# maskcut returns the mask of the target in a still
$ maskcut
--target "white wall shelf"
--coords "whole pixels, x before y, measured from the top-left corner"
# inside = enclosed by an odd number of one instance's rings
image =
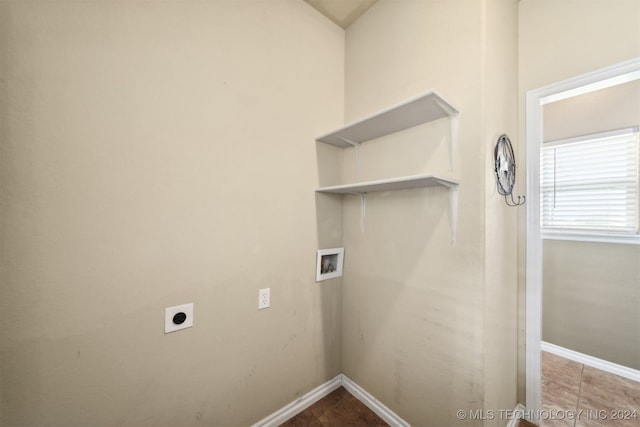
[[[450,121],[450,168],[453,172],[455,148],[457,144],[458,110],[433,91],[429,91],[425,93],[334,131],[318,137],[316,141],[340,147],[355,147],[356,175],[359,180],[360,162],[360,148],[362,143],[406,129],[448,117]],[[367,192],[375,192],[402,190],[438,186],[448,187],[450,194],[450,219],[452,240],[455,241],[457,212],[458,190],[459,181],[430,174],[400,177],[366,182],[359,182],[318,188],[315,192],[337,194],[351,194],[361,196],[361,228],[364,232],[364,223]]]
[[[450,156],[451,170],[453,170],[455,148],[457,144],[457,128],[458,110],[432,90],[421,95],[386,109],[366,118],[359,120],[334,131],[318,137],[316,141],[326,143],[340,147],[358,146],[365,142],[413,127],[443,118],[449,117],[451,130],[450,147]]]
[[[318,192],[340,194],[358,194],[370,192],[389,191],[409,189],[438,186],[443,186],[449,188],[453,188],[459,186],[456,180],[430,175],[416,175],[411,176],[388,179],[365,182],[326,187],[322,187],[316,190]]]

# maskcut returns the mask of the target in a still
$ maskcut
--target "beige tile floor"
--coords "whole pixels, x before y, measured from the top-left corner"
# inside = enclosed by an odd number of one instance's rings
[[[640,383],[575,362],[546,352],[542,352],[542,416],[548,418],[540,421],[540,427],[640,427]]]

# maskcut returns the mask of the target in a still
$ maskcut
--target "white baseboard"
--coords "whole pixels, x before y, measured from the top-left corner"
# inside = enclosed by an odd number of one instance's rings
[[[297,399],[270,415],[254,424],[252,427],[274,427],[278,426],[302,411],[340,387],[342,384],[342,374],[339,375],[319,386]]]
[[[254,424],[252,427],[274,427],[278,426],[326,396],[341,386],[354,396],[386,422],[392,426],[405,427],[410,427],[410,425],[396,414],[350,379],[343,374],[340,374],[309,392],[270,415]]]
[[[514,415],[509,421],[506,427],[517,427],[520,420],[521,419],[525,418],[524,416],[526,412],[526,407],[522,404],[518,403],[515,408],[514,411]]]
[[[541,342],[541,350],[575,361],[594,368],[630,379],[634,381],[640,382],[640,371],[635,369],[604,360],[562,347],[546,342]]]
[[[405,421],[378,400],[350,379],[346,375],[342,374],[342,384],[344,388],[391,426],[410,427],[410,424]]]

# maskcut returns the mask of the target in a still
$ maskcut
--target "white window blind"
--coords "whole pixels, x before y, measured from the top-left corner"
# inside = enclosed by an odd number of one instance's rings
[[[543,233],[558,233],[616,235],[638,235],[638,128],[630,128],[543,144],[541,156],[541,220]]]

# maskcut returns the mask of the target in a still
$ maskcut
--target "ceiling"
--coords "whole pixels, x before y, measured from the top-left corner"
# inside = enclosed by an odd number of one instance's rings
[[[329,19],[344,29],[345,29],[354,21],[373,5],[378,0],[303,0],[313,7]]]

